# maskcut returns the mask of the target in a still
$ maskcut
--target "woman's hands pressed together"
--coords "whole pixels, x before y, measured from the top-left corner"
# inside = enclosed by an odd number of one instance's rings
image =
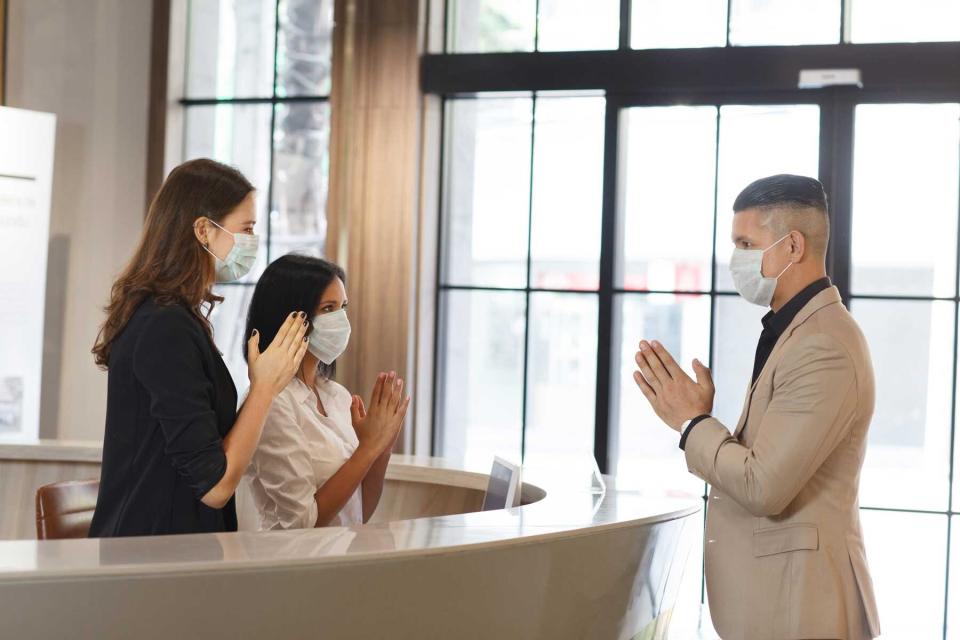
[[[397,377],[395,371],[388,374],[380,372],[371,393],[369,410],[359,396],[354,396],[351,408],[353,426],[362,447],[369,447],[378,452],[392,448],[397,439],[410,403],[410,397],[403,398],[404,381]]]
[[[251,384],[251,394],[255,390],[262,390],[273,396],[278,395],[292,379],[299,367],[308,347],[308,342],[305,336],[308,326],[305,313],[301,311],[290,314],[268,347],[262,353],[259,348],[259,333],[254,330],[247,344],[248,373]]]

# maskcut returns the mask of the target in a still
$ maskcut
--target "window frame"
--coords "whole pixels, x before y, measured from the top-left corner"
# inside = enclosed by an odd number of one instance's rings
[[[166,65],[164,69],[166,88],[163,107],[165,111],[161,144],[159,131],[151,140],[151,145],[157,144],[162,149],[155,175],[148,167],[148,177],[156,183],[154,189],[159,189],[164,177],[177,166],[188,159],[187,153],[189,136],[188,119],[191,109],[216,107],[222,105],[233,107],[270,107],[268,140],[264,141],[269,155],[267,166],[267,184],[256,185],[260,193],[258,209],[264,211],[257,225],[264,268],[285,251],[282,244],[275,247],[273,214],[284,209],[275,205],[275,183],[278,152],[282,152],[275,140],[278,123],[277,113],[281,105],[326,105],[330,136],[334,127],[329,113],[332,109],[335,76],[332,67],[334,53],[331,46],[331,69],[327,94],[278,95],[280,40],[282,33],[282,0],[272,0],[273,44],[270,59],[272,66],[269,95],[219,97],[207,94],[190,94],[188,78],[191,61],[190,40],[191,5],[197,0],[169,0],[169,22],[163,34],[167,42]],[[234,355],[225,359],[237,384],[245,383],[246,364],[239,358],[235,334],[229,332],[221,338],[224,352]],[[241,281],[218,283],[215,288],[232,296],[251,296],[260,275]],[[325,238],[317,244],[322,255],[330,250]],[[233,319],[241,334],[244,317]],[[335,25],[332,21],[329,34],[333,47]],[[323,214],[329,222],[329,201],[324,206]],[[263,16],[264,21],[272,18],[268,5]],[[328,139],[325,152],[329,158],[330,143]],[[224,308],[218,305],[215,314]],[[336,1],[330,6],[336,10]]]
[[[187,114],[191,108],[227,105],[231,106],[248,105],[270,105],[269,180],[265,194],[266,228],[262,236],[261,245],[265,247],[266,265],[271,264],[273,247],[272,223],[274,207],[274,192],[276,149],[274,138],[277,124],[276,115],[279,105],[301,103],[320,104],[330,104],[331,100],[333,77],[328,94],[280,96],[277,91],[278,69],[278,58],[281,22],[280,7],[282,0],[273,0],[274,13],[271,95],[250,97],[204,97],[188,96],[186,89],[186,75],[189,71],[190,57],[189,47],[186,43],[181,63],[184,80],[180,89],[180,96],[177,101],[181,111],[182,128],[178,163],[185,160],[183,152],[189,132],[186,125]],[[257,280],[222,283],[217,286],[236,287],[255,287]],[[188,22],[190,13],[190,3],[194,0],[187,0],[185,9]],[[184,34],[188,42],[189,26]]]
[[[446,101],[488,92],[603,91],[606,98],[599,290],[588,294],[598,294],[598,338],[594,449],[601,471],[609,471],[615,373],[612,369],[617,325],[614,298],[619,294],[679,293],[674,291],[625,291],[615,286],[618,234],[622,226],[618,173],[620,146],[619,112],[628,107],[650,106],[752,104],[816,104],[820,107],[819,178],[830,196],[831,236],[827,259],[828,272],[848,309],[852,300],[946,300],[954,304],[953,368],[950,416],[948,500],[945,510],[931,510],[861,506],[868,511],[936,514],[947,518],[943,629],[945,639],[949,614],[952,524],[956,512],[953,505],[960,313],[960,223],[957,234],[957,274],[953,296],[859,295],[851,293],[852,203],[855,108],[860,104],[960,102],[960,42],[849,44],[849,2],[842,0],[840,43],[831,45],[765,46],[730,46],[728,9],[727,47],[657,50],[630,49],[631,0],[621,0],[619,49],[601,51],[544,52],[498,53],[448,53],[446,32],[441,52],[424,55],[421,65],[421,86],[424,94]],[[443,375],[441,354],[443,337],[441,292],[449,288],[442,280],[445,203],[446,108],[441,108],[439,118],[440,137],[438,198],[432,201],[434,209],[426,211],[436,232],[436,255],[433,328],[433,400],[430,425],[431,453],[438,455]],[[797,88],[800,69],[856,68],[861,71],[864,87],[840,86],[810,89]],[[716,289],[716,241],[711,282],[710,298],[710,366],[714,357],[716,302],[720,296],[736,295]],[[524,362],[524,408],[526,404],[527,358]],[[718,214],[714,210],[714,239]]]

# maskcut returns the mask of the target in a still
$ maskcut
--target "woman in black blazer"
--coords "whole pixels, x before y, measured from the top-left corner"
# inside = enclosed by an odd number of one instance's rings
[[[99,496],[90,531],[92,537],[235,531],[238,525],[233,494],[254,452],[272,399],[289,383],[306,351],[306,316],[302,311],[291,314],[271,344],[261,353],[256,332],[248,344],[249,395],[238,414],[236,389],[213,339],[209,316],[215,304],[224,300],[212,292],[213,284],[242,278],[256,260],[254,188],[236,169],[205,159],[187,162],[172,171],[151,204],[142,237],[130,263],[113,285],[107,315],[93,350],[97,364],[108,370],[107,411]]]

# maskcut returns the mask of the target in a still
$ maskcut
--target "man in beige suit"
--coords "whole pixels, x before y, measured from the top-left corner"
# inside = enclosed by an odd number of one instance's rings
[[[868,348],[862,333],[825,274],[825,257],[829,232],[826,198],[821,183],[811,178],[782,175],[757,180],[742,192],[734,204],[732,276],[738,292],[750,302],[769,307],[757,349],[753,377],[740,419],[732,431],[711,415],[715,390],[708,368],[694,360],[695,381],[685,374],[659,342],[641,340],[634,379],[660,418],[680,434],[688,469],[711,485],[706,518],[705,571],[711,614],[716,629],[724,640],[810,639],[815,638],[857,640],[879,636],[880,629],[859,519],[858,486],[874,402],[874,380]]]

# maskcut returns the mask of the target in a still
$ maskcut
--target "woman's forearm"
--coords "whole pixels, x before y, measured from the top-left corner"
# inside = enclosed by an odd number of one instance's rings
[[[233,495],[254,454],[269,410],[273,401],[273,395],[256,387],[253,387],[242,407],[233,426],[223,442],[223,447],[226,460],[226,470],[220,481],[200,500],[207,506],[218,509],[223,507]]]
[[[361,444],[350,458],[342,465],[338,471],[319,487],[314,497],[317,504],[318,512],[316,526],[320,527],[328,525],[343,508],[362,483],[378,459],[378,454],[374,449]]]
[[[392,452],[392,448],[387,448],[378,458],[367,474],[363,481],[362,487],[363,507],[363,521],[366,523],[374,513],[379,503],[383,489],[385,474]]]

